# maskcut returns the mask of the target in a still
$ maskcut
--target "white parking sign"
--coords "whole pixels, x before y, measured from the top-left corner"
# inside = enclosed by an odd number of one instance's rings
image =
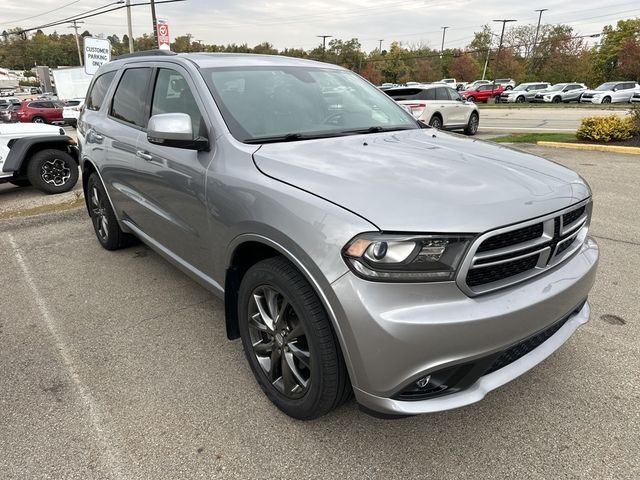
[[[85,71],[87,74],[92,75],[96,73],[100,66],[101,66],[111,60],[111,45],[110,40],[90,37],[84,37],[84,57]]]

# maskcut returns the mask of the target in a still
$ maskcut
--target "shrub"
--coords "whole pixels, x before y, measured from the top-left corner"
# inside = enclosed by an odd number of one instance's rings
[[[634,125],[635,131],[632,133],[635,135],[640,135],[640,106],[635,106],[638,104],[634,104],[632,108],[629,113],[629,117],[631,118]]]
[[[597,141],[604,142],[629,140],[634,136],[636,129],[635,121],[632,117],[628,115],[624,117],[612,114],[612,115],[600,117],[588,117],[583,119],[580,127],[577,132],[577,138],[583,140]]]

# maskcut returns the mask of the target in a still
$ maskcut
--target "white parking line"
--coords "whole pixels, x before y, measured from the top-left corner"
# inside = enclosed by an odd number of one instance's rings
[[[25,261],[24,257],[11,233],[6,234],[12,248],[14,256],[24,275],[27,284],[44,323],[54,342],[56,349],[60,353],[63,362],[72,380],[78,395],[86,408],[92,425],[96,431],[101,450],[104,454],[104,460],[107,470],[117,479],[124,479],[123,471],[121,464],[111,446],[102,426],[101,415],[94,399],[87,387],[83,384],[67,347],[60,334],[54,317],[48,308],[45,300],[41,294]]]

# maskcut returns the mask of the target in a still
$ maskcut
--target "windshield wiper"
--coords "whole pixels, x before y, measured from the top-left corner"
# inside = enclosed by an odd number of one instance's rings
[[[316,138],[316,137],[304,135],[300,133],[289,133],[289,134],[278,136],[253,138],[242,141],[248,144],[271,143],[280,142],[285,142],[301,140],[311,138]]]
[[[345,134],[360,134],[375,133],[395,131],[415,129],[414,127],[391,127],[373,126],[367,128],[348,130],[341,131],[340,133]]]

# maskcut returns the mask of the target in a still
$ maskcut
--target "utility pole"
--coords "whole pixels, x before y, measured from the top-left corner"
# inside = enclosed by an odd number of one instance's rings
[[[327,38],[332,38],[332,36],[330,35],[317,35],[318,38],[322,38],[322,44],[323,60],[325,59],[326,41]]]
[[[446,31],[449,27],[448,26],[444,26],[440,28],[443,30],[442,40],[441,51],[440,57],[442,58],[444,51],[444,47]]]
[[[487,53],[482,76],[482,80],[484,80],[486,75],[487,68],[490,56],[491,48],[491,46],[488,47]]]
[[[536,31],[532,48],[530,54],[532,58],[536,47],[540,29],[542,13],[546,11],[548,11],[548,9],[538,9],[533,11],[538,12],[539,12],[539,17],[537,25]]]
[[[498,74],[499,57],[500,55],[503,43],[503,39],[505,28],[506,23],[515,22],[518,20],[512,19],[501,19],[499,20],[492,20],[495,22],[502,22],[502,27],[499,44],[498,50],[496,55],[496,59],[494,73],[494,77],[492,85],[492,91],[495,90],[495,81]]]
[[[75,38],[77,47],[79,62],[80,66],[83,66],[83,58],[81,50],[80,45],[78,34],[78,24],[83,24],[84,22],[83,21],[73,20],[72,22],[71,20],[72,25],[68,26],[68,28],[73,28],[75,33]]]
[[[127,19],[128,31],[128,33],[129,53],[133,53],[134,51],[134,44],[133,39],[132,26],[131,9],[130,0],[126,0]]]
[[[377,40],[379,41],[379,51],[381,54],[382,50],[382,43],[384,40],[385,39],[381,39]]]
[[[157,26],[157,20],[155,6],[155,0],[150,0],[151,12],[152,16],[153,28],[153,34],[156,47],[155,48],[159,47],[158,43]]]

